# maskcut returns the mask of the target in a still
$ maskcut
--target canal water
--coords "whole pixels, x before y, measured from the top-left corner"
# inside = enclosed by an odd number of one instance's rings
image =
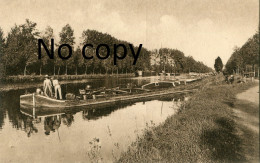
[[[139,102],[120,105],[107,108],[92,109],[84,108],[73,111],[73,109],[66,112],[48,115],[42,115],[34,118],[29,114],[22,111],[19,106],[19,96],[27,92],[33,92],[35,88],[24,90],[18,90],[1,93],[0,98],[0,158],[1,162],[85,162],[101,160],[105,162],[112,162],[120,157],[120,153],[126,151],[131,144],[135,141],[138,136],[142,136],[145,130],[164,122],[167,117],[175,113],[180,105],[184,97],[180,96],[176,97],[169,97],[156,100]],[[110,88],[119,86],[123,86],[130,82],[140,86],[154,80],[153,78],[109,78],[90,80],[85,83],[81,83],[65,84],[61,86],[64,93],[78,93],[78,89],[86,88],[86,85],[90,85],[94,88],[103,87]]]

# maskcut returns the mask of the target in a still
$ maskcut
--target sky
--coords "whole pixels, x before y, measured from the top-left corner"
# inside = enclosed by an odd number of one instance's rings
[[[109,34],[119,39],[128,41],[137,46],[142,43],[145,48],[151,50],[162,47],[165,48],[172,48],[180,50],[187,56],[193,56],[193,58],[204,63],[210,67],[214,67],[215,60],[219,55],[225,65],[231,55],[235,46],[241,47],[251,36],[256,33],[259,23],[259,0],[127,0],[37,0],[0,0],[0,26],[6,35],[15,24],[19,25],[25,23],[26,18],[37,23],[37,28],[41,32],[49,25],[54,29],[55,43],[59,41],[59,33],[65,24],[70,24],[74,30],[77,45],[81,40],[80,38],[83,30],[92,29]]]

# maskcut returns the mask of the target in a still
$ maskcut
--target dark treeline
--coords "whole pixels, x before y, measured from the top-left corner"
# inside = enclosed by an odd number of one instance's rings
[[[154,71],[159,72],[163,71],[173,73],[187,73],[192,72],[203,73],[210,72],[213,70],[212,69],[206,66],[206,65],[199,61],[197,61],[191,56],[185,56],[184,53],[179,50],[176,49],[162,48],[161,49],[152,51],[151,54],[153,62],[154,63],[152,67]]]
[[[234,51],[228,61],[225,66],[225,72],[230,74],[234,73],[253,72],[260,71],[258,70],[259,64],[259,32],[257,32],[257,33],[253,35],[254,36],[248,39],[248,40],[241,48],[237,47],[234,48]]]
[[[133,65],[133,57],[131,53],[131,49],[128,47],[129,42],[117,39],[106,33],[105,34],[94,30],[84,30],[82,33],[80,46],[75,47],[75,42],[74,31],[70,25],[68,24],[64,26],[59,34],[59,42],[55,42],[54,60],[49,58],[44,48],[42,46],[42,58],[38,60],[38,39],[43,39],[44,42],[48,49],[51,49],[51,39],[54,38],[54,34],[53,30],[49,25],[44,32],[40,32],[36,29],[37,24],[26,19],[25,23],[20,25],[14,25],[5,38],[1,27],[0,30],[0,72],[1,77],[5,76],[20,75],[37,75],[48,74],[52,75],[83,74],[95,74],[99,73],[103,74],[124,73],[133,73],[138,70],[147,71],[153,70],[159,72],[163,70],[170,72],[186,73],[189,72],[208,72],[212,70],[206,66],[201,62],[197,62],[191,57],[185,57],[183,52],[175,49],[167,49],[165,48],[157,50],[157,52],[149,51],[143,47],[138,58],[136,65]],[[125,44],[127,49],[127,54],[125,58],[117,61],[117,65],[113,65],[114,44]],[[58,46],[62,44],[68,44],[72,46],[73,52],[72,56],[67,60],[63,60],[58,57]],[[110,49],[110,54],[109,58],[102,60],[98,59],[95,54],[96,47],[100,44],[107,44]],[[94,48],[86,48],[86,54],[90,56],[94,56],[92,60],[84,59],[81,51],[83,46],[88,43],[94,45]],[[151,58],[155,55],[159,60],[158,64],[151,65]],[[68,52],[68,48],[61,48],[61,55],[67,56]],[[102,57],[106,55],[106,49],[101,47],[99,53]],[[117,54],[123,53],[122,49],[118,48]],[[138,49],[138,47],[134,47],[135,53]]]

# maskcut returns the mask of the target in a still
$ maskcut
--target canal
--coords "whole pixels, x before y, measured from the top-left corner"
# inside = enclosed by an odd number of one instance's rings
[[[26,89],[4,92],[0,93],[0,159],[4,162],[85,162],[101,160],[105,162],[111,162],[119,158],[121,152],[125,152],[130,145],[135,141],[137,137],[142,136],[145,130],[164,122],[167,117],[175,114],[178,108],[185,98],[183,96],[173,97],[168,97],[150,101],[145,101],[120,105],[106,108],[92,109],[84,108],[75,110],[71,109],[69,111],[55,114],[36,116],[34,120],[31,115],[22,111],[19,106],[19,96],[27,92],[33,92],[35,88]],[[86,85],[90,85],[94,88],[103,87],[109,88],[126,85],[128,83],[134,83],[137,87],[150,82],[155,78],[107,78],[105,79],[91,79],[83,83],[77,83],[63,84],[62,89],[64,93],[78,93],[78,90],[86,87]]]

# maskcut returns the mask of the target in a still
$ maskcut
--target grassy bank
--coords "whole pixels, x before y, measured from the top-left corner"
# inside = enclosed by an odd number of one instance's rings
[[[5,81],[1,81],[0,84],[0,92],[3,92],[13,90],[24,89],[40,87],[42,86],[45,77],[44,75],[40,76],[37,76],[30,75],[26,76],[14,76],[6,78]],[[82,83],[86,82],[90,79],[101,79],[113,77],[114,78],[121,78],[134,77],[135,75],[131,73],[127,73],[129,74],[115,74],[111,75],[99,74],[90,75],[92,74],[86,75],[62,75],[56,76],[60,82],[61,84],[74,83]],[[178,89],[182,89],[191,87],[195,87],[193,83],[188,83],[188,86],[179,86]],[[147,77],[140,77],[144,79]],[[197,84],[198,83],[194,84],[197,85]]]
[[[206,84],[185,103],[179,111],[178,113],[168,118],[163,124],[146,131],[143,137],[137,139],[137,141],[130,146],[128,151],[122,154],[122,155],[118,162],[240,162],[256,160],[258,159],[258,145],[259,135],[252,132],[244,126],[238,124],[234,115],[233,108],[236,104],[236,100],[235,95],[259,83],[252,83],[228,85],[222,82],[223,77],[218,76],[207,84]],[[255,151],[250,153],[249,151]]]
[[[29,75],[25,76],[11,76],[0,80],[0,92],[2,92],[12,90],[25,89],[37,87],[41,87],[45,77],[44,75],[38,75],[36,76],[32,75]],[[120,78],[129,77],[134,77],[134,74],[130,73],[128,74],[118,74],[110,75],[100,74],[76,75],[58,75],[56,76],[58,80],[59,80],[61,84],[71,83],[78,82],[76,83],[85,82],[89,79],[97,79],[109,77],[116,77]]]
[[[134,73],[129,73],[127,74],[96,74],[78,75],[57,75],[55,76],[59,79],[57,80],[77,80],[88,79],[92,78],[93,79],[97,78],[112,77],[134,77]],[[1,83],[21,83],[32,82],[36,82],[43,81],[45,76],[46,75],[28,75],[24,76],[22,75],[18,75],[16,76],[10,76],[1,78]]]

